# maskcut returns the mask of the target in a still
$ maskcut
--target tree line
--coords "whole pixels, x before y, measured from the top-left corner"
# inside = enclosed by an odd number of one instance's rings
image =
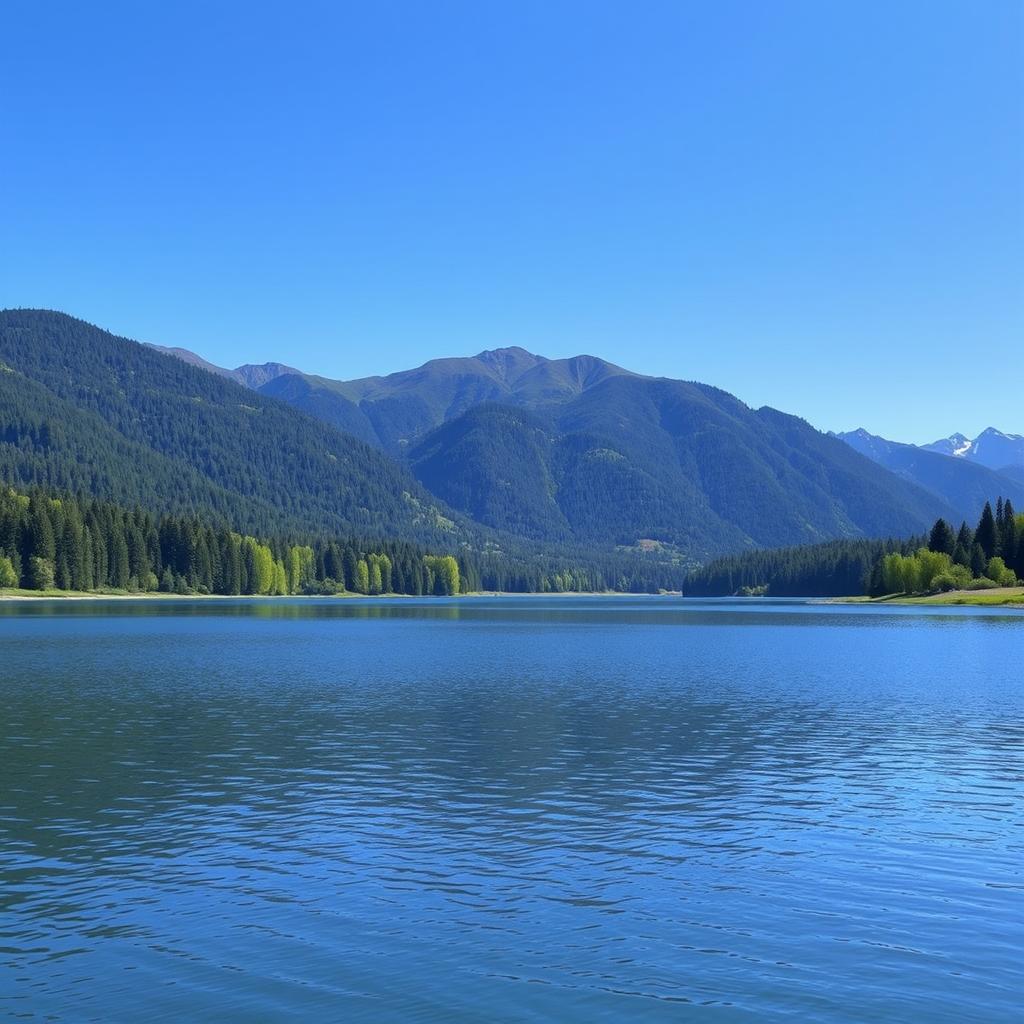
[[[322,541],[311,544],[278,539],[264,540],[208,525],[197,518],[171,515],[157,516],[140,509],[128,510],[106,502],[54,496],[38,490],[25,495],[11,490],[0,493],[0,586],[39,590],[161,592],[184,594],[273,595],[349,592],[361,594],[401,593],[450,595],[461,593],[474,578],[472,568],[464,574],[454,554],[429,554],[408,543],[375,543],[372,548],[350,542]]]
[[[63,495],[40,489],[23,492],[0,488],[0,587],[38,590],[150,592],[229,595],[360,594],[452,595],[483,590],[520,592],[653,591],[671,582],[671,570],[662,565],[609,555],[603,562],[574,564],[541,552],[530,557],[491,546],[475,551],[464,545],[446,552],[431,551],[410,542],[307,537],[256,538],[190,515],[158,514],[87,497]]]
[[[689,596],[722,596],[745,593],[768,594],[775,596],[843,596],[861,594],[877,595],[1009,585],[1024,576],[1024,516],[1016,513],[1010,501],[999,498],[994,509],[987,503],[974,530],[965,521],[957,531],[943,519],[937,521],[928,535],[909,538],[839,540],[821,544],[753,551],[717,559],[689,574],[682,589]]]
[[[936,521],[925,544],[910,553],[889,553],[874,568],[867,590],[873,595],[896,593],[921,593],[962,589],[984,589],[1015,585],[1020,577],[1024,577],[1024,515],[1016,514],[1010,501],[999,498],[995,510],[987,502],[977,526],[973,531],[964,522],[956,533],[943,518]]]

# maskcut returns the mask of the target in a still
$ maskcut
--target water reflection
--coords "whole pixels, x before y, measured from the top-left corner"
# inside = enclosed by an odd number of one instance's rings
[[[202,598],[34,599],[23,601],[0,601],[0,618],[67,617],[85,618],[144,617],[172,618],[227,617],[254,619],[386,619],[542,623],[750,626],[769,622],[773,625],[815,626],[826,620],[829,625],[888,628],[901,620],[911,625],[980,622],[987,625],[1024,623],[1024,608],[952,606],[844,605],[798,599],[684,599],[672,597],[574,597],[566,595],[541,598],[530,596],[435,598]]]

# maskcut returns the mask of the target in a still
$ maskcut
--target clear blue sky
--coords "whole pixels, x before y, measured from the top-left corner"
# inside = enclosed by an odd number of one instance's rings
[[[640,371],[714,383],[753,405],[772,404],[828,429],[861,426],[914,442],[989,425],[1024,433],[1024,6],[1019,0],[651,2],[288,3],[54,4],[16,0],[3,8],[0,305],[56,307],[138,339],[189,347],[222,364],[279,359],[328,376],[351,377],[406,368],[429,358],[515,344],[552,356],[591,352]]]

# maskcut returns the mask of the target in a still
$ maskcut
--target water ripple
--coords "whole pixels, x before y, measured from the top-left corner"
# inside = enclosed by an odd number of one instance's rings
[[[0,1011],[24,1020],[511,1021],[1019,1020],[1024,920],[1024,617],[1012,613],[644,600],[521,600],[485,602],[186,602],[50,607],[9,605],[0,610]]]

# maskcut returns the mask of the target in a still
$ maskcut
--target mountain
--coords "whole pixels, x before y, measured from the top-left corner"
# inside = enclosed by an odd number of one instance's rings
[[[36,310],[0,310],[0,480],[11,485],[39,484],[166,511],[217,513],[240,529],[275,531],[287,528],[361,536],[425,539],[464,530],[401,466],[376,449],[294,409],[184,360],[169,356],[60,313]]]
[[[932,450],[888,440],[860,429],[835,435],[857,451],[902,477],[939,496],[956,511],[956,522],[966,520],[973,525],[985,503],[1000,495],[1011,498],[1015,506],[1024,507],[1024,483],[1005,472],[997,472],[981,464],[962,457],[953,458]],[[949,439],[951,447],[963,447],[958,434]]]
[[[974,439],[969,439],[965,435],[957,433],[947,438],[922,446],[923,450],[955,457],[979,464],[995,470],[1002,470],[1010,466],[1024,467],[1024,436],[1004,433],[990,426]]]
[[[752,410],[726,392],[704,385],[613,372],[559,401],[538,401],[531,409],[486,402],[452,418],[411,447],[407,461],[419,480],[447,504],[488,525],[538,538],[572,539],[583,544],[632,546],[669,545],[703,558],[712,553],[841,537],[904,535],[925,529],[938,515],[953,515],[947,503],[886,471],[799,419],[768,408]]]
[[[952,505],[791,416],[769,408],[752,409],[724,391],[701,384],[642,376],[591,356],[551,360],[516,347],[429,362],[414,370],[345,382],[299,373],[277,363],[223,370],[182,349],[164,354],[58,313],[12,310],[0,314],[0,359],[8,368],[9,407],[17,412],[0,421],[0,473],[11,483],[48,483],[168,510],[212,509],[253,530],[266,523],[414,540],[438,536],[529,538],[536,548],[553,545],[578,552],[619,549],[669,561],[701,559],[723,552],[831,539],[913,534],[940,517],[956,518]]]
[[[1024,487],[1024,465],[1013,465],[1005,468],[1000,472],[1001,476],[1012,480]]]
[[[190,350],[179,347],[170,347],[146,343],[146,347],[181,360],[187,363],[224,377],[251,389],[256,390],[276,377],[287,374],[301,374],[299,370],[278,362],[271,362],[260,364],[245,364],[233,369],[224,368],[209,362]]]
[[[569,400],[613,376],[635,376],[618,366],[590,356],[551,360],[514,347],[483,352],[475,356],[431,360],[419,368],[387,375],[340,382],[309,375],[278,376],[260,390],[352,432],[392,453],[403,452],[433,429],[486,401],[531,408]]]
[[[757,546],[804,543],[839,537],[902,535],[926,528],[938,515],[955,516],[949,503],[886,471],[798,419],[769,409],[752,410],[724,391],[698,384],[646,377],[588,355],[552,360],[515,347],[465,357],[432,360],[414,370],[344,382],[300,373],[275,375],[258,390],[386,451],[404,463],[433,495],[482,524],[545,542],[647,549],[665,546],[695,558]]]
[[[637,376],[611,363],[591,356],[551,360],[515,346],[478,353],[474,356],[433,359],[415,369],[343,382],[295,370],[278,363],[242,366],[232,370],[212,365],[187,349],[172,348],[160,350],[279,399],[393,454],[403,452],[433,429],[484,402],[498,402],[530,408],[571,399],[611,376]]]

